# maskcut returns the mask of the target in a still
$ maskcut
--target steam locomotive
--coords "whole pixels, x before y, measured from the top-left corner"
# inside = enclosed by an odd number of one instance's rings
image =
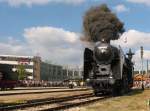
[[[133,53],[132,53],[130,48],[128,53],[125,56],[120,46],[118,48],[110,44],[110,42],[101,41],[96,43],[95,44],[93,49],[85,48],[84,53],[84,80],[86,80],[89,85],[91,85],[94,91],[95,95],[104,94],[110,93],[114,95],[118,95],[123,94],[129,92],[131,88],[133,85],[133,71],[134,69],[133,64],[131,60],[132,60]]]

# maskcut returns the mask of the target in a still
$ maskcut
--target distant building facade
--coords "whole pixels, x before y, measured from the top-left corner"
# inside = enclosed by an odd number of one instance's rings
[[[60,65],[49,64],[44,62],[41,62],[41,66],[40,68],[41,74],[40,72],[41,76],[40,75],[41,79],[41,80],[52,81],[52,82],[55,81],[61,81],[69,79],[82,79],[82,73],[83,71],[81,69],[79,70],[80,69],[66,68]]]
[[[12,70],[16,71],[19,65],[23,65],[26,71],[27,76],[31,79],[40,80],[40,71],[37,70],[39,70],[38,68],[40,64],[41,59],[39,58],[41,57],[31,56],[24,56],[8,55],[0,55],[0,64],[5,64],[13,66],[13,69]]]
[[[42,62],[41,57],[35,56],[24,56],[8,55],[0,55],[0,64],[6,64],[11,65],[13,66],[13,70],[17,70],[17,67],[22,64],[22,66],[23,64],[26,71],[27,75],[29,79],[37,80],[52,81],[52,82],[55,81],[62,81],[67,79],[71,79],[82,78],[82,70],[70,68],[64,68],[63,66],[59,65],[51,64],[44,62]]]
[[[40,69],[42,70],[40,70],[41,72],[40,71],[41,80],[52,81],[52,82],[55,81],[62,81],[63,79],[62,66],[50,64],[42,62],[41,63]]]

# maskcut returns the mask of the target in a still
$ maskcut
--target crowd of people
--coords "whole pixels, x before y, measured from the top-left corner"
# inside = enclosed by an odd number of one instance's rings
[[[50,81],[45,81],[41,80],[43,81],[31,80],[20,80],[19,82],[19,86],[24,87],[70,87],[70,86],[74,87],[83,86],[84,85],[83,81],[79,82],[81,81],[74,81],[70,80],[64,81],[52,81],[54,82]]]
[[[145,81],[140,80],[138,81],[134,81],[133,87],[136,88],[141,88],[142,86],[143,83],[144,88],[150,88],[150,80],[143,80]]]
[[[60,87],[64,86],[63,82],[56,82],[44,81],[30,80],[24,80],[20,81],[20,86],[27,87],[59,87],[60,85]]]

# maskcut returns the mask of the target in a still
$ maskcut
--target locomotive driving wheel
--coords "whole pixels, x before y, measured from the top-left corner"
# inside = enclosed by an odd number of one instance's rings
[[[129,86],[128,82],[127,73],[126,75],[124,72],[123,77],[120,83],[121,87],[120,85],[120,95],[122,95],[129,92]]]
[[[117,96],[121,95],[121,88],[122,90],[121,85],[121,81],[120,80],[116,80],[115,84],[113,86],[112,90],[112,94],[113,96]]]
[[[94,95],[97,96],[99,96],[99,93],[96,91],[94,91]]]

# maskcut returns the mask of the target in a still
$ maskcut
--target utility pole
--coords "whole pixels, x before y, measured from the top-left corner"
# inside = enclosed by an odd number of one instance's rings
[[[68,65],[66,66],[67,74],[67,79],[69,79],[69,72]]]
[[[147,74],[148,76],[148,72],[149,68],[148,69],[149,65],[149,61],[147,59]]]
[[[141,48],[141,57],[142,69],[142,90],[144,90],[143,77],[144,73],[143,72],[143,46],[139,47]]]

